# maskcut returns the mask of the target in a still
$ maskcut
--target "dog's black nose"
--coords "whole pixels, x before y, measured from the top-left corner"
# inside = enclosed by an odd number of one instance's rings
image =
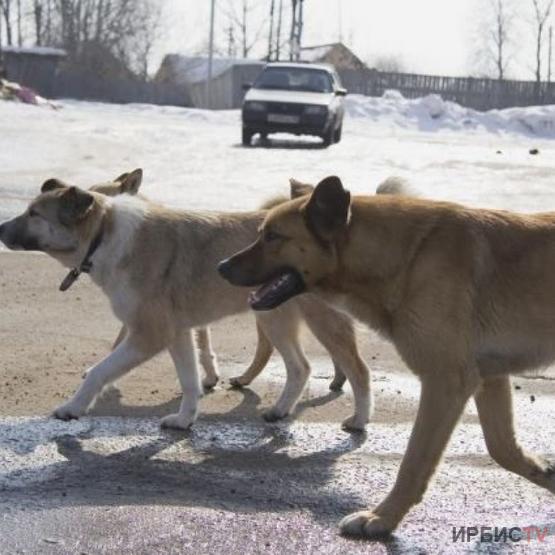
[[[219,273],[223,278],[228,279],[230,279],[229,278],[231,274],[231,268],[230,259],[225,259],[218,264],[217,268]]]
[[[4,232],[6,227],[5,223],[1,223],[3,224],[0,224],[0,237],[2,236],[3,232]]]

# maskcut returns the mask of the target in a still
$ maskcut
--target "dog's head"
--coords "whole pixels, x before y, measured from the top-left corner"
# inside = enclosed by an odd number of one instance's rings
[[[40,194],[33,200],[22,214],[0,225],[0,240],[11,250],[28,250],[45,252],[69,267],[78,265],[99,229],[107,201],[106,197],[124,193],[135,194],[141,184],[142,170],[136,170],[122,175],[112,182],[95,185],[88,191],[67,184],[57,179],[49,179],[42,185]]]
[[[0,240],[11,250],[24,250],[41,251],[59,259],[72,259],[81,253],[81,245],[85,243],[95,228],[94,221],[99,215],[99,209],[102,203],[101,196],[66,184],[56,179],[50,179],[43,184],[40,195],[33,200],[22,214],[0,225]]]
[[[259,237],[251,246],[220,263],[219,270],[222,276],[234,285],[245,286],[262,286],[249,297],[250,303],[255,310],[268,310],[276,307],[296,295],[311,289],[336,272],[339,262],[337,245],[345,235],[349,224],[351,198],[338,177],[332,176],[321,181],[315,188],[292,181],[292,200],[270,210],[261,227]]]

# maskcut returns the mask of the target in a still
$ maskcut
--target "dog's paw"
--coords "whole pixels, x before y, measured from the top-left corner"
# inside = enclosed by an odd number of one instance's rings
[[[364,431],[368,420],[364,418],[361,418],[356,414],[346,419],[342,423],[342,428],[347,431],[354,432],[360,432]]]
[[[242,376],[238,376],[230,378],[230,385],[234,388],[239,389],[246,386],[250,384],[250,381],[246,379]]]
[[[217,384],[219,378],[216,376],[215,378],[211,377],[206,377],[202,380],[202,384],[204,392],[209,392],[213,390]]]
[[[344,376],[337,376],[330,382],[329,389],[330,391],[339,392],[341,392],[346,379]]]
[[[539,484],[544,486],[549,492],[555,493],[555,462],[546,462],[545,469],[543,474],[546,484]]]
[[[340,523],[340,533],[347,536],[371,539],[382,539],[388,537],[393,531],[394,527],[384,519],[370,511],[360,511],[346,516]]]
[[[161,423],[161,427],[165,429],[186,430],[190,428],[194,421],[194,419],[184,417],[178,413],[174,413],[162,418]]]
[[[275,422],[280,420],[288,416],[288,413],[284,412],[274,407],[263,412],[262,415],[266,422]]]
[[[55,409],[52,415],[53,417],[61,420],[68,421],[73,419],[77,419],[83,415],[85,411],[80,407],[70,402],[69,402]]]

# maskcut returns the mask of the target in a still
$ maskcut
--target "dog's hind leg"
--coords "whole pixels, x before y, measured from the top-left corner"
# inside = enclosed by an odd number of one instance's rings
[[[196,342],[199,352],[199,360],[204,370],[205,374],[202,384],[205,391],[208,391],[214,388],[218,382],[219,378],[217,359],[216,355],[212,348],[211,343],[210,329],[206,327],[195,329]]]
[[[555,493],[555,466],[549,464],[537,457],[524,451],[517,441],[514,428],[512,402],[512,394],[509,376],[498,376],[485,380],[474,396],[487,447],[490,454],[495,461],[503,467]]]
[[[105,358],[98,364],[88,371],[82,384],[72,398],[66,403],[57,408],[54,412],[55,417],[64,420],[78,418],[84,414],[105,386],[121,377],[133,368],[149,359],[161,350],[151,342],[145,341],[131,334],[126,336],[124,340]]]
[[[280,397],[274,406],[266,411],[262,416],[268,421],[275,421],[289,415],[299,399],[306,384],[310,373],[310,366],[305,356],[299,341],[299,335],[300,319],[297,307],[293,305],[287,305],[265,314],[259,314],[257,318],[262,330],[281,355],[285,364],[287,373],[286,384]]]
[[[198,414],[198,402],[202,395],[202,392],[198,369],[197,356],[191,330],[185,330],[179,333],[177,337],[169,347],[169,351],[175,366],[182,389],[183,395],[178,413],[168,415],[162,419],[161,423],[162,427],[180,429],[188,429],[196,419]]]
[[[329,389],[332,391],[338,392],[342,391],[343,386],[346,381],[346,377],[338,362],[332,361],[334,362],[334,377],[329,385]],[[333,360],[333,356],[332,359]]]
[[[301,303],[301,311],[311,331],[331,355],[336,371],[334,382],[337,378],[337,368],[341,368],[347,377],[352,387],[355,403],[355,414],[343,422],[343,428],[350,430],[363,430],[368,422],[372,411],[372,397],[370,377],[370,370],[359,355],[356,339],[356,335],[353,320],[345,314],[335,310],[314,298],[307,296]]]
[[[243,387],[248,385],[260,374],[267,364],[273,351],[273,345],[267,337],[257,319],[256,330],[257,328],[257,344],[254,358],[247,370],[242,375],[230,378],[231,385],[238,388]]]
[[[446,373],[440,375],[432,374],[423,378],[419,407],[416,419],[407,448],[402,461],[394,487],[384,500],[372,511],[362,511],[351,514],[344,518],[339,526],[343,534],[376,539],[390,534],[397,526],[409,509],[420,501],[424,493],[455,426],[461,415],[468,399],[474,393],[479,381],[470,375],[465,380],[461,373]]]

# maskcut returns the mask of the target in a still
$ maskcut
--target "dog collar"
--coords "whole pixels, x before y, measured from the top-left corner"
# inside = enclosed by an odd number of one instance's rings
[[[69,289],[82,273],[90,273],[93,266],[91,258],[101,244],[103,236],[103,226],[101,226],[100,230],[91,243],[84,258],[79,266],[71,269],[62,282],[59,288],[60,291],[64,292]]]

